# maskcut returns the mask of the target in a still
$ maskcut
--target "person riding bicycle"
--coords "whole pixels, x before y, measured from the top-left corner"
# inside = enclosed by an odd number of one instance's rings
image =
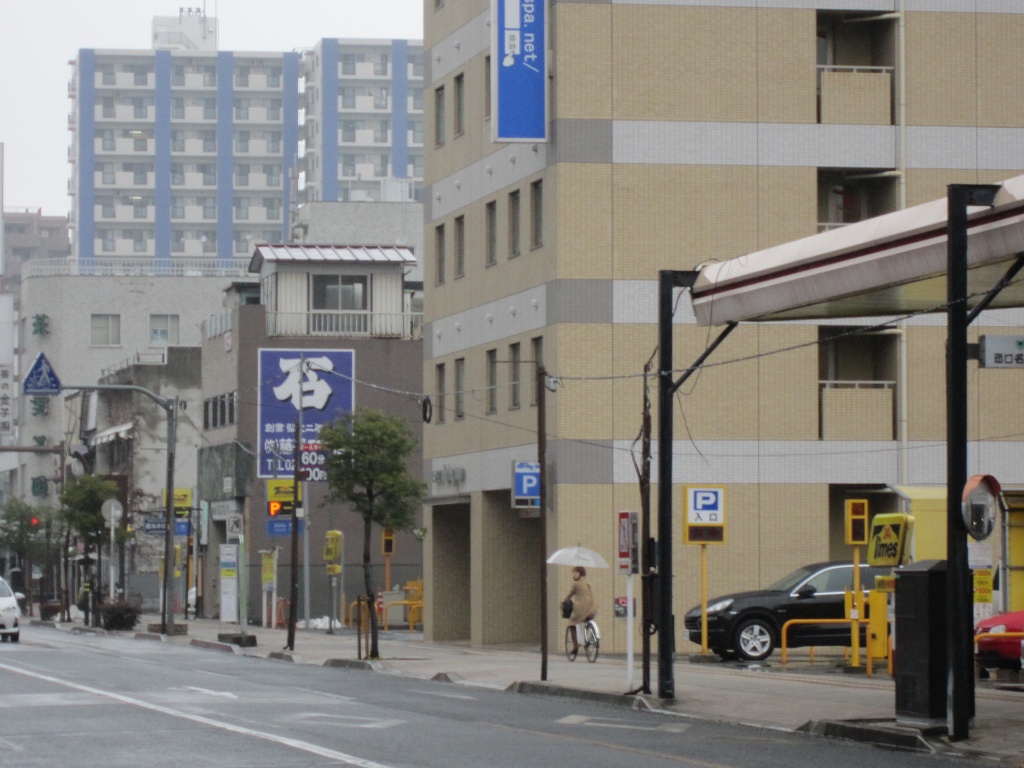
[[[596,616],[596,607],[591,588],[586,578],[586,569],[582,566],[575,566],[572,571],[573,584],[565,600],[572,600],[573,607],[569,620],[573,643],[572,657],[575,658],[579,648],[579,641],[576,626],[592,619]]]

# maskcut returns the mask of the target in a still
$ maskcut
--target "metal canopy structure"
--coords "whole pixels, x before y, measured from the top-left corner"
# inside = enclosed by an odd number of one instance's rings
[[[961,498],[967,479],[967,327],[986,308],[1024,307],[1024,284],[1013,279],[1024,266],[1024,175],[996,185],[950,184],[947,198],[718,263],[706,264],[694,271],[662,271],[659,276],[659,525],[658,576],[660,583],[659,696],[674,699],[674,682],[671,664],[674,637],[671,584],[673,393],[738,323],[906,315],[941,311],[947,315],[946,390],[947,458],[946,476],[947,536],[946,608],[947,612],[947,724],[951,741],[967,738],[974,705],[971,623],[971,588]],[[679,380],[673,380],[672,324],[673,290],[689,287],[696,321],[703,325],[726,325],[718,337]]]
[[[735,322],[880,316],[945,311],[947,284],[947,199],[941,199],[738,257],[701,266],[691,292],[694,313],[700,325],[718,325]],[[990,207],[970,207],[967,224],[968,242],[968,306],[974,306],[982,296],[998,284],[1024,250],[1024,175],[1002,182]],[[1024,307],[1024,282],[1009,285],[993,298],[989,308]]]

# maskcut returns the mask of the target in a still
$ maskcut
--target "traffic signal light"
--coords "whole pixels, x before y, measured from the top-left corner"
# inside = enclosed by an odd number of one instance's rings
[[[392,530],[388,529],[384,529],[382,536],[382,555],[389,556],[394,554],[394,534]]]
[[[39,520],[38,516],[33,515],[30,519],[30,525],[33,530],[37,530],[39,526]]]

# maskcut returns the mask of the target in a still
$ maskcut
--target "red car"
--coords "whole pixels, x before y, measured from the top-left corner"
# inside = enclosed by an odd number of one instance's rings
[[[979,667],[1017,670],[1021,669],[1021,658],[1024,651],[1024,637],[1015,638],[981,638],[976,641],[976,659]],[[988,633],[1024,632],[1024,611],[1017,611],[994,616],[979,622],[974,631],[975,636]]]

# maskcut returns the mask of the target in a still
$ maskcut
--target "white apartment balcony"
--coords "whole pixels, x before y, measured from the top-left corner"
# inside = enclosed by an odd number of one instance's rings
[[[852,66],[818,65],[819,106],[819,123],[826,124],[892,125],[894,121],[893,114],[894,95],[893,90],[893,68],[884,66]]]
[[[267,336],[375,337],[417,339],[422,338],[423,313],[377,313],[370,311],[345,310],[339,311],[281,312],[267,312]]]

